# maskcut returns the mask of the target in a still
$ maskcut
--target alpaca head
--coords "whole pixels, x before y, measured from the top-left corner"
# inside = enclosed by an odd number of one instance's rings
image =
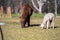
[[[44,27],[44,24],[42,22],[41,27]]]

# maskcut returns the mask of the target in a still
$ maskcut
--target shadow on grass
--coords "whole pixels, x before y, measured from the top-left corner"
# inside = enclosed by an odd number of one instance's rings
[[[3,33],[1,27],[0,28],[1,36],[2,40],[4,40]]]
[[[41,25],[42,24],[31,24],[29,27],[36,27],[37,25],[37,27]],[[54,30],[56,28],[59,28],[59,26],[54,26]],[[29,26],[25,26],[24,28],[29,28],[27,27]],[[53,27],[49,27],[49,29],[51,28]],[[44,29],[46,29],[45,27]]]
[[[33,27],[40,26],[40,24],[30,24],[29,28],[30,27]],[[24,28],[28,28],[28,26],[24,26],[26,27],[22,27]]]
[[[57,28],[59,28],[59,26],[54,26],[54,29]],[[49,27],[49,29],[53,28],[53,27]],[[44,29],[46,29],[45,27]]]
[[[40,26],[40,24],[31,24],[30,27]]]
[[[59,28],[59,26],[54,26],[54,28]]]

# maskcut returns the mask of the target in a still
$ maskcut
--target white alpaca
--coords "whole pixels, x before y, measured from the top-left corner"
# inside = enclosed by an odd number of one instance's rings
[[[42,28],[42,30],[45,25],[47,26],[47,30],[49,26],[49,22],[50,23],[50,27],[53,27],[54,29],[54,14],[53,13],[49,13],[45,15],[43,21],[41,25]]]

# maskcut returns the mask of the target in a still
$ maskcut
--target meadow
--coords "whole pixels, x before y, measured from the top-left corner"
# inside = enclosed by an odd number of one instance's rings
[[[12,14],[12,18],[0,18],[0,22],[4,22],[5,24],[5,25],[1,27],[3,32],[4,40],[60,40],[60,21],[59,23],[60,19],[60,18],[55,18],[55,28],[53,29],[54,28],[45,29],[41,29],[41,27],[39,25],[42,23],[44,14],[34,14],[32,15],[30,21],[31,19],[31,24],[30,22],[31,26],[26,28],[21,28],[19,16],[16,14]],[[1,40],[1,32],[0,34],[0,40]]]

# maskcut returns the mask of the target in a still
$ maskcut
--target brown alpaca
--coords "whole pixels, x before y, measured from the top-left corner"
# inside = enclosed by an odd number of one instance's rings
[[[28,4],[23,4],[21,7],[20,14],[21,12],[20,16],[20,20],[22,29],[24,27],[25,27],[26,22],[29,27],[30,25],[30,16],[31,16],[33,11],[32,7]]]

